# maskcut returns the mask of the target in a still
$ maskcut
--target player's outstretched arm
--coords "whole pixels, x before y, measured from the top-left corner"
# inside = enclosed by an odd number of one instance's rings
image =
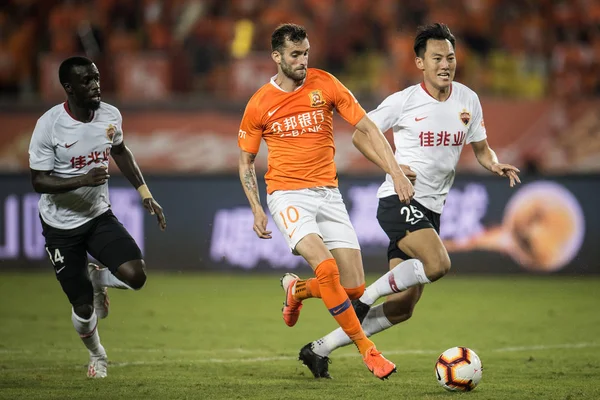
[[[70,178],[63,178],[52,175],[52,171],[42,171],[31,169],[31,177],[34,190],[38,193],[55,194],[68,192],[84,186],[99,186],[105,184],[110,176],[109,176],[106,168],[102,167],[98,167],[90,169],[87,174]]]
[[[368,160],[372,162],[380,168],[385,171],[385,163],[383,159],[381,159],[373,147],[366,133],[358,129],[353,132],[352,138],[352,143]]]
[[[352,137],[352,142],[355,147],[369,160],[385,171],[385,165],[383,160],[378,156],[366,134],[359,130],[355,130]],[[400,164],[399,165],[402,171],[410,181],[414,184],[417,176],[415,172],[408,165]]]
[[[410,181],[405,175],[399,166],[394,156],[393,152],[389,143],[381,131],[373,121],[366,115],[356,124],[356,128],[367,136],[374,152],[381,161],[381,165],[376,162],[373,154],[372,161],[381,167],[387,173],[392,177],[396,191],[400,199],[403,203],[408,204],[414,195],[414,188]]]
[[[496,153],[491,149],[486,139],[480,141],[471,143],[475,155],[478,161],[483,167],[500,176],[508,177],[510,183],[510,187],[514,187],[516,184],[521,183],[520,179],[518,175],[520,171],[519,169],[509,164],[505,164],[499,163]]]
[[[253,229],[259,238],[266,239],[272,239],[271,231],[267,230],[267,225],[268,219],[261,205],[254,162],[256,157],[256,154],[240,150],[239,165],[239,175],[245,193],[251,208],[254,215],[254,222]]]
[[[124,142],[121,143],[112,147],[111,152],[112,157],[121,171],[128,180],[138,191],[142,198],[143,206],[149,211],[151,215],[156,215],[161,230],[166,230],[166,219],[162,208],[154,199],[145,182],[141,171],[135,160],[134,156],[130,149],[126,146]]]

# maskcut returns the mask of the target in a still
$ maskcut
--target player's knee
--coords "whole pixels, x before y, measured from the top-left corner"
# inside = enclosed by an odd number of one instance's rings
[[[445,275],[450,271],[451,267],[451,261],[447,253],[444,253],[444,256],[439,259],[438,264],[438,271],[441,277]]]
[[[73,310],[76,315],[80,318],[84,320],[89,320],[92,316],[94,309],[92,305],[90,304],[73,304]]]
[[[145,271],[145,265],[144,261],[140,259],[126,262],[119,267],[117,271],[117,277],[129,285],[132,289],[137,290],[141,289],[145,284],[147,278]]]
[[[139,270],[134,273],[134,274],[130,279],[129,283],[130,287],[135,290],[140,290],[145,285],[147,278],[146,274],[143,270]]]
[[[344,287],[344,289],[348,296],[350,300],[352,300],[359,299],[363,294],[365,290],[365,284],[363,283],[362,285],[354,288],[348,288]]]
[[[433,282],[439,279],[448,273],[451,267],[451,262],[447,252],[445,251],[440,251],[436,255],[432,257],[424,263],[426,275],[431,282]]]
[[[315,271],[316,278],[320,285],[327,285],[331,284],[335,282],[339,282],[340,277],[339,274],[339,270],[334,258],[326,260],[319,264]]]
[[[85,274],[85,279],[82,274],[69,279],[61,280],[61,285],[69,300],[72,306],[74,313],[82,319],[87,320],[91,317],[94,309],[93,306],[93,287]]]

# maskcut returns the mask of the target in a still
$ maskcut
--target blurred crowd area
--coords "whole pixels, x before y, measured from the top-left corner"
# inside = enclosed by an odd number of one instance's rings
[[[103,74],[103,88],[106,93],[116,89],[118,81],[105,72],[115,68],[115,60],[122,55],[159,56],[167,61],[170,92],[228,97],[237,90],[231,83],[232,70],[241,71],[255,63],[272,75],[275,70],[269,57],[271,32],[281,22],[294,22],[307,27],[311,44],[310,66],[324,68],[335,74],[359,96],[381,97],[420,80],[420,73],[414,65],[413,40],[417,26],[437,21],[447,23],[457,38],[458,79],[482,94],[515,98],[578,97],[597,96],[600,92],[600,0],[218,0],[1,0],[0,5],[0,89],[2,94],[17,98],[36,98],[41,90],[40,77],[44,70],[43,57],[52,56],[58,59],[75,54],[85,54],[97,62]]]

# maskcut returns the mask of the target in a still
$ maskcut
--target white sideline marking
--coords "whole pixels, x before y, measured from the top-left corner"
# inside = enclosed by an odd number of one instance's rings
[[[531,351],[538,350],[561,349],[580,348],[599,347],[600,345],[599,343],[576,343],[572,344],[568,344],[546,345],[524,346],[514,347],[508,347],[495,349],[491,351],[498,352],[508,352]]]
[[[286,356],[271,356],[273,357],[231,358],[179,359],[166,359],[151,361],[110,362],[108,367],[119,367],[153,365],[174,364],[195,364],[218,363],[258,363],[282,361],[295,361],[298,357]],[[483,353],[490,352],[510,352],[539,351],[555,349],[575,349],[600,347],[600,343],[587,343],[571,343],[548,345],[539,345],[506,347],[486,350],[478,349],[473,349],[479,352]],[[214,354],[227,352],[232,353],[254,354],[265,353],[260,351],[249,351],[242,349],[236,348],[234,349],[202,350],[168,349],[113,349],[111,352],[117,353],[126,351],[136,353],[153,353],[162,352],[195,353]],[[431,354],[437,355],[442,352],[439,350],[427,350],[423,349],[403,350],[385,350],[385,355]],[[54,370],[58,367],[57,366],[52,367],[16,368],[5,368],[4,371],[31,371]],[[30,350],[10,349],[0,349],[0,354],[33,354],[37,353]],[[355,352],[343,352],[335,355],[335,358],[347,358],[360,356]],[[71,351],[72,349],[55,349],[51,352],[60,352]],[[77,369],[81,369],[80,365],[74,365],[69,368]]]

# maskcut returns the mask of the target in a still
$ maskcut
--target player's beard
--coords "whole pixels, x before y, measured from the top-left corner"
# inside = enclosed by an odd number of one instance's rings
[[[286,64],[283,60],[280,65],[283,73],[287,77],[291,79],[296,82],[302,82],[306,77],[306,70],[304,67],[303,69],[294,71],[292,67],[288,64]]]

